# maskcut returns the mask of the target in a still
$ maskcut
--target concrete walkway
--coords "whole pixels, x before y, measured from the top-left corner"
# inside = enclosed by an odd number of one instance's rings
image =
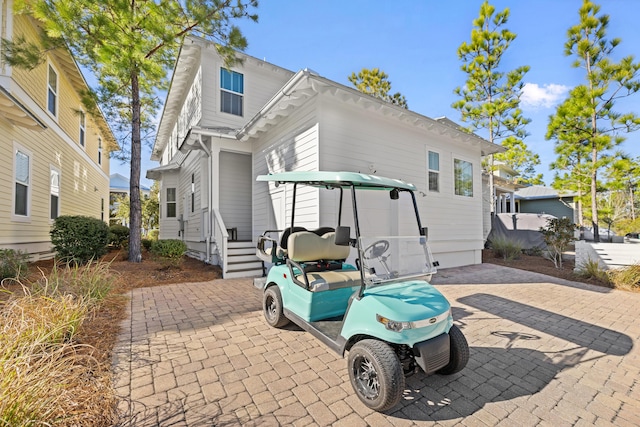
[[[396,408],[385,414],[373,412],[358,401],[349,382],[345,360],[337,356],[309,334],[294,327],[279,330],[268,327],[261,313],[261,294],[249,280],[238,279],[137,289],[131,292],[130,318],[124,322],[115,357],[116,387],[122,399],[123,426],[277,426],[281,425],[392,426],[462,425],[467,426],[640,426],[640,293],[629,293],[554,279],[547,276],[486,264],[440,271],[433,281],[452,303],[454,318],[470,342],[470,361],[465,370],[452,376],[415,374],[408,379],[404,398]]]

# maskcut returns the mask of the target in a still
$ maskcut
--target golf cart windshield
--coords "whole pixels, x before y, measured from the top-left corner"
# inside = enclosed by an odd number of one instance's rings
[[[436,270],[425,236],[396,236],[374,237],[360,236],[361,257],[363,265],[366,286],[373,286],[410,278],[418,278],[434,274]]]

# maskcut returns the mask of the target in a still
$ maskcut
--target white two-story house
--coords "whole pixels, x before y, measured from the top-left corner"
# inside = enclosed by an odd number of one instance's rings
[[[481,156],[501,151],[501,147],[463,130],[447,119],[433,119],[377,99],[305,69],[295,73],[259,59],[238,53],[242,62],[228,70],[211,42],[190,36],[185,42],[179,54],[152,153],[152,159],[160,162],[159,166],[147,171],[147,177],[161,182],[160,238],[176,238],[186,241],[191,255],[221,266],[225,277],[262,274],[261,264],[252,260],[257,237],[267,229],[281,230],[287,226],[292,190],[286,186],[273,187],[254,181],[259,174],[293,170],[345,170],[397,178],[413,183],[419,190],[418,202],[424,224],[428,226],[432,251],[442,268],[480,263],[483,246]],[[337,216],[336,200],[310,189],[299,202],[305,215],[296,219],[296,225],[311,228],[334,224]],[[368,226],[390,231],[403,230],[406,218],[394,211],[376,212]],[[247,247],[245,255],[233,246]],[[363,200],[361,206],[375,210]]]

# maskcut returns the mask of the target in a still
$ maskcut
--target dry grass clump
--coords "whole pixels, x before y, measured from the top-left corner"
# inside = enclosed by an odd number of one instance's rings
[[[621,289],[637,291],[640,291],[640,264],[636,264],[623,268],[609,271],[609,278],[611,282],[616,288]]]
[[[79,425],[106,426],[112,425],[115,419],[116,400],[111,384],[110,372],[94,359],[88,346],[80,344],[74,339],[83,322],[93,313],[109,290],[114,277],[108,274],[108,267],[100,263],[91,263],[84,266],[55,267],[49,276],[29,285],[21,284],[22,292],[14,292],[0,307],[0,426],[75,426]]]

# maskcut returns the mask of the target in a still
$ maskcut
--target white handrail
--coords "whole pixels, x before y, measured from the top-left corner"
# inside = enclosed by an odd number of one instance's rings
[[[220,264],[223,274],[223,278],[227,271],[228,265],[227,257],[228,235],[224,222],[218,210],[213,208],[213,230],[214,240],[218,247],[218,255],[220,259]]]

